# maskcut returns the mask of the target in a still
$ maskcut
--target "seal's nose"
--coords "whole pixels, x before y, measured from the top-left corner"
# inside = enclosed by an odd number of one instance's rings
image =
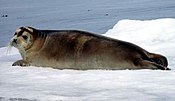
[[[16,43],[17,43],[17,39],[13,39],[13,42]]]

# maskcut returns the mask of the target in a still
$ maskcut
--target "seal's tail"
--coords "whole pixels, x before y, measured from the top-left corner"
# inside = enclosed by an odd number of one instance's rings
[[[155,63],[165,67],[169,66],[168,65],[168,61],[166,57],[158,54],[151,53],[150,56],[150,60],[151,58],[152,62],[156,62]]]

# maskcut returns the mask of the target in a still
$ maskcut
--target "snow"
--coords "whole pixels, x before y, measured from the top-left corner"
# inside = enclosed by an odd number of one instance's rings
[[[164,19],[146,20],[130,20],[128,19],[120,20],[113,28],[108,30],[104,35],[107,36],[134,43],[144,48],[149,51],[158,53],[163,54],[168,58],[169,62],[169,66],[172,70],[171,71],[153,70],[113,70],[88,70],[84,71],[78,70],[60,70],[49,68],[36,67],[32,66],[28,67],[12,67],[11,64],[15,61],[21,58],[19,54],[17,49],[13,48],[11,50],[6,47],[0,48],[0,101],[8,100],[21,101],[117,101],[141,101],[174,101],[175,97],[175,86],[174,82],[175,78],[175,52],[174,54],[175,46],[175,19],[171,18],[162,18]]]

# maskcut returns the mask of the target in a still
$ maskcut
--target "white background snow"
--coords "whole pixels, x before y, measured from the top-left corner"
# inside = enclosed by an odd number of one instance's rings
[[[113,28],[108,30],[104,35],[107,36],[127,41],[134,43],[142,47],[151,52],[159,53],[164,55],[168,58],[169,62],[169,66],[172,70],[171,71],[153,70],[120,70],[116,71],[108,70],[89,70],[85,71],[77,70],[59,70],[50,68],[34,67],[32,66],[23,68],[19,67],[13,67],[10,65],[21,57],[18,52],[14,47],[9,53],[7,47],[0,48],[0,100],[4,100],[41,101],[118,101],[171,101],[175,101],[175,56],[175,44],[175,19],[169,18],[165,18],[163,19],[159,19],[142,21],[138,20],[122,20],[117,23]]]
[[[175,44],[175,12],[175,0],[0,0],[0,101],[75,101],[175,101]],[[165,55],[168,58],[170,71],[152,70],[120,70],[116,71],[108,70],[89,70],[85,71],[77,70],[59,70],[50,68],[34,67],[32,66],[24,68],[11,66],[12,63],[21,58],[17,50],[13,47],[10,52],[7,47],[4,47],[12,36],[15,30],[18,26],[31,26],[42,29],[80,29],[100,33],[104,33],[103,35],[130,42],[138,45],[149,51]],[[4,15],[8,15],[8,17],[1,17]],[[141,19],[139,20],[129,20],[131,19]]]

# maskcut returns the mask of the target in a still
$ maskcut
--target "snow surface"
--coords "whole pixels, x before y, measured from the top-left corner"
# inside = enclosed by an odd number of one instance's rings
[[[164,55],[168,57],[169,62],[169,66],[172,70],[171,71],[153,70],[115,70],[117,71],[109,70],[89,70],[85,71],[77,70],[60,70],[49,68],[35,67],[33,66],[21,68],[22,67],[12,67],[11,64],[15,61],[21,58],[19,54],[17,49],[12,48],[10,53],[7,47],[0,48],[0,101],[8,100],[15,101],[175,101],[175,63],[175,44],[175,19],[169,18],[163,18],[165,19],[147,20],[143,21],[137,20],[120,20],[113,28],[108,30],[104,35],[107,36],[134,43],[144,48],[149,51],[159,53]]]

